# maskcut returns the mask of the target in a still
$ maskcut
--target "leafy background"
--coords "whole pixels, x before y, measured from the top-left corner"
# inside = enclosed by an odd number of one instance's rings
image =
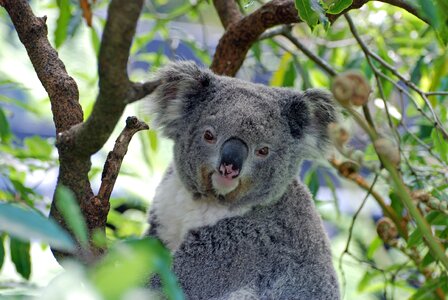
[[[156,130],[138,133],[133,139],[112,196],[106,237],[97,236],[97,244],[106,243],[111,247],[105,258],[95,266],[87,267],[68,260],[62,269],[53,258],[48,245],[60,250],[72,251],[75,246],[71,236],[46,218],[55,184],[58,163],[48,97],[34,73],[28,58],[5,11],[0,9],[0,198],[5,203],[0,203],[0,296],[20,298],[65,299],[70,295],[85,299],[129,299],[152,296],[142,286],[142,279],[159,272],[164,283],[164,292],[170,299],[181,299],[182,295],[169,269],[170,257],[158,242],[140,238],[146,228],[145,215],[157,185],[170,159],[171,142],[161,138]],[[295,0],[302,23],[264,37],[251,48],[238,77],[275,86],[287,86],[302,90],[311,87],[331,87],[334,75],[353,69],[363,73],[372,89],[368,106],[377,133],[395,143],[401,158],[400,173],[408,189],[426,196],[412,193],[414,203],[431,227],[438,241],[448,247],[448,174],[448,143],[429,116],[431,110],[420,93],[409,87],[410,82],[423,91],[448,91],[447,6],[445,1],[410,1],[427,20],[429,25],[401,9],[379,2],[371,2],[350,14],[359,35],[371,51],[392,67],[388,67],[364,53],[345,19],[341,17],[331,26],[326,14],[338,13],[352,3],[346,0],[333,1]],[[360,123],[348,112],[340,130],[349,136],[349,141],[340,143],[340,135],[335,137],[336,148],[332,160],[305,162],[300,175],[311,190],[331,238],[334,258],[345,299],[439,299],[448,292],[448,281],[446,270],[424,242],[423,233],[409,215],[389,174],[380,162],[379,155]],[[131,51],[130,74],[132,81],[146,80],[156,68],[173,59],[191,59],[208,66],[222,30],[213,6],[206,1],[158,1],[146,1]],[[96,68],[100,37],[104,26],[108,1],[91,2],[92,10],[79,8],[88,1],[51,0],[36,1],[31,2],[35,14],[48,16],[49,38],[79,86],[81,102],[86,118],[91,111],[98,89]],[[80,241],[86,241],[86,229],[71,192],[63,189],[56,192],[69,227]],[[443,128],[447,126],[447,93],[426,95]],[[408,232],[408,236],[388,235],[393,229],[374,193],[393,210]],[[93,156],[92,183],[97,186],[107,151],[112,148],[117,131],[101,152]],[[129,105],[124,116],[136,114],[150,122],[144,103]],[[240,1],[242,12],[251,13],[264,1]],[[331,74],[312,57],[304,54],[304,48],[329,65]],[[380,225],[388,225],[385,236]],[[402,73],[406,80],[399,78],[394,72]],[[352,178],[365,180],[364,186]]]

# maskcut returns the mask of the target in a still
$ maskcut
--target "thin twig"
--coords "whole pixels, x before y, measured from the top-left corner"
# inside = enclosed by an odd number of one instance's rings
[[[434,91],[432,92],[426,92],[424,93],[428,96],[441,95],[447,96],[448,94],[448,92],[446,91]]]
[[[408,238],[408,234],[406,226],[402,223],[400,219],[394,210],[390,207],[379,193],[374,190],[371,186],[365,179],[365,178],[358,173],[354,172],[355,173],[345,173],[339,172],[340,175],[349,180],[355,183],[364,190],[369,191],[369,194],[373,197],[383,210],[383,213],[393,221],[398,229],[401,235],[406,239]],[[333,158],[328,161],[336,170],[340,171],[341,167],[341,162]]]
[[[291,34],[290,30],[288,30],[285,26],[282,35],[284,36],[300,50],[307,56],[312,60],[321,68],[331,76],[336,76],[337,72],[333,67],[316,55],[310,50],[306,47],[296,38]]]
[[[375,185],[378,178],[378,174],[376,174],[373,181],[368,190],[361,204],[353,216],[351,224],[349,228],[348,237],[344,251],[341,254],[339,258],[339,265],[340,273],[342,274],[343,288],[343,294],[342,298],[344,298],[346,286],[345,274],[343,270],[342,263],[343,258],[345,254],[349,254],[349,248],[353,233],[353,229],[357,218],[359,214],[364,206],[369,196],[370,196],[374,186]]]
[[[425,92],[424,92],[417,86],[413,82],[406,78],[401,74],[391,65],[384,60],[377,54],[369,49],[359,35],[351,17],[350,17],[347,12],[344,16],[349,24],[349,28],[363,50],[368,56],[373,58],[377,61],[384,67],[391,71],[392,73],[409,87],[418,93],[424,101],[426,105],[430,111],[433,117],[434,126],[440,130],[443,135],[445,139],[448,139],[448,133],[442,124],[439,118],[435,112]]]

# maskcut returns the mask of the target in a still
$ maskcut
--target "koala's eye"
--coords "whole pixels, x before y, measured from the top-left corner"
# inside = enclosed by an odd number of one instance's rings
[[[256,151],[256,155],[262,157],[266,157],[269,153],[269,149],[268,147],[264,147],[262,148],[261,148]]]
[[[212,144],[216,142],[215,136],[213,134],[210,130],[206,130],[204,133],[203,137],[205,141]]]

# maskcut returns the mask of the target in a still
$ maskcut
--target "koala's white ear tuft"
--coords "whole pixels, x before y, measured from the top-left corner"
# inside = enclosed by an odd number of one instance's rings
[[[156,126],[161,127],[166,137],[175,138],[176,132],[181,132],[180,128],[183,117],[194,107],[194,95],[199,93],[209,86],[211,80],[213,75],[209,70],[198,67],[193,61],[178,61],[171,62],[157,71],[155,78],[160,80],[161,83],[149,98],[150,103],[149,106],[150,112],[155,114],[155,120]]]

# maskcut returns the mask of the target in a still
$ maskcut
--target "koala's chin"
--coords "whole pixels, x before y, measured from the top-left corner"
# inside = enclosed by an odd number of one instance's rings
[[[240,182],[239,178],[228,178],[223,176],[216,172],[214,172],[211,177],[213,188],[217,195],[221,195],[224,196],[229,193],[235,190],[238,186]]]
[[[197,201],[201,201],[209,203],[213,203],[230,207],[240,206],[239,202],[247,196],[252,186],[251,179],[247,176],[239,176],[235,178],[231,178],[221,175],[219,171],[203,166],[201,168],[199,179],[194,185],[189,187],[194,189],[198,186],[202,188],[193,192],[194,197]]]

